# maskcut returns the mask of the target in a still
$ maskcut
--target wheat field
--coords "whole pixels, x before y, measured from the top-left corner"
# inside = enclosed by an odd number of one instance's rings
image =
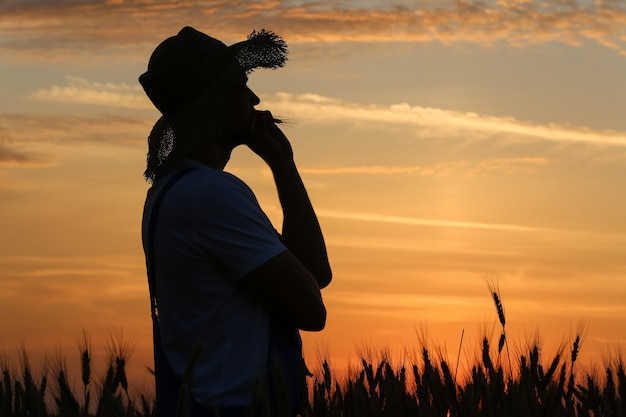
[[[354,368],[345,375],[336,376],[326,360],[321,360],[319,373],[307,377],[308,396],[302,398],[302,417],[356,417],[505,416],[509,417],[562,416],[596,417],[603,416],[626,416],[626,375],[621,354],[603,364],[601,372],[579,369],[576,363],[585,338],[586,328],[580,324],[569,346],[562,346],[553,356],[543,357],[540,344],[535,342],[511,355],[505,330],[506,320],[504,307],[497,283],[488,285],[502,331],[494,347],[486,335],[476,350],[475,361],[467,366],[471,371],[458,378],[458,365],[453,370],[444,355],[431,353],[425,343],[417,348],[414,360],[395,367],[391,358],[381,351],[377,360],[362,357],[358,367]],[[79,344],[80,362],[79,388],[70,386],[66,359],[59,355],[52,364],[33,372],[26,349],[21,349],[17,365],[5,358],[0,359],[0,417],[36,416],[47,417],[92,416],[147,417],[155,415],[154,394],[134,390],[127,379],[126,366],[133,351],[132,341],[112,335],[107,344],[106,370],[94,381],[92,344],[84,332]]]

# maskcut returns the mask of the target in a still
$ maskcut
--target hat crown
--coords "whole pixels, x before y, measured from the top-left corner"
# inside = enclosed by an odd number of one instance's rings
[[[206,61],[214,60],[219,55],[223,54],[227,47],[224,43],[201,32],[191,27],[187,26],[180,30],[178,34],[165,40],[155,49],[150,58],[148,65],[148,71],[157,71],[173,65],[178,66],[181,70],[190,69]]]
[[[149,59],[147,71],[139,77],[139,81],[150,99],[158,110],[165,115],[174,113],[206,87],[221,67],[228,55],[228,47],[220,41],[190,27],[184,27],[178,34],[167,39],[157,46]]]

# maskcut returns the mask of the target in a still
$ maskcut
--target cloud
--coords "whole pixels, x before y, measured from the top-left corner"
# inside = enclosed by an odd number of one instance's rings
[[[7,126],[6,119],[0,116],[0,166],[20,166],[24,167],[31,166],[37,166],[46,165],[45,161],[46,157],[39,152],[32,150],[27,150],[23,149],[10,132],[11,126]]]
[[[97,145],[101,151],[108,146],[119,146],[126,147],[143,146],[152,125],[152,121],[139,118],[120,116],[104,115],[92,117],[85,117],[62,115],[22,115],[0,114],[0,166],[16,166],[25,167],[54,165],[58,163],[59,155],[65,152],[72,152],[82,149],[81,145]]]
[[[45,157],[41,155],[38,155],[32,152],[25,152],[3,143],[0,137],[0,166],[21,166],[26,167],[48,165],[45,161]]]
[[[26,257],[0,255],[2,263],[0,270],[4,278],[0,286],[3,299],[15,298],[20,299],[27,297],[33,302],[40,304],[50,304],[70,299],[81,300],[86,304],[91,301],[114,296],[120,298],[135,297],[144,295],[146,290],[145,281],[135,279],[143,273],[143,269],[121,257],[103,257],[91,256],[59,257],[51,258],[30,256]],[[97,293],[89,290],[97,281],[100,289]]]
[[[328,300],[340,305],[359,307],[361,312],[370,311],[372,308],[376,310],[371,314],[380,313],[380,310],[385,310],[394,309],[393,314],[397,314],[397,309],[407,309],[424,311],[440,308],[471,309],[476,303],[475,297],[467,296],[432,294],[419,295],[402,293],[382,293],[378,292],[374,293],[355,291],[334,291],[333,293],[326,296]]]
[[[519,232],[553,232],[556,230],[544,228],[522,225],[473,222],[455,221],[426,218],[421,218],[402,216],[392,216],[373,213],[341,211],[337,210],[317,209],[316,211],[319,216],[337,219],[398,224],[410,226],[423,226],[472,229],[480,229],[500,231]]]
[[[460,172],[472,175],[479,174],[486,171],[493,172],[513,173],[522,170],[528,172],[533,172],[537,167],[547,165],[549,160],[537,157],[522,157],[520,158],[493,158],[475,162],[465,161],[451,162],[425,166],[360,166],[326,167],[307,167],[300,169],[301,173],[306,174],[317,175],[376,174],[384,175],[405,174],[409,174],[423,176],[437,176],[441,177]]]
[[[67,76],[67,85],[63,86],[54,85],[45,89],[41,89],[33,93],[32,97],[38,100],[66,103],[100,105],[121,108],[144,109],[152,109],[153,105],[145,95],[139,86],[130,86],[125,84],[103,83],[91,82],[82,78]]]
[[[134,145],[144,142],[153,121],[125,116],[105,115],[90,117],[86,116],[54,115],[33,114],[25,115],[0,114],[0,126],[11,133],[11,140],[3,141],[6,147],[14,150],[19,149],[37,150],[43,144],[53,144],[71,147],[81,143],[91,143],[96,142],[101,145]]]
[[[380,4],[368,7],[346,6],[334,1],[308,2],[300,5],[290,1],[214,1],[210,3],[193,1],[152,1],[96,0],[88,2],[66,1],[51,2],[42,0],[25,2],[14,0],[0,3],[0,28],[5,35],[0,39],[0,49],[11,51],[39,51],[50,59],[56,50],[81,51],[91,53],[99,48],[114,48],[120,52],[125,48],[153,48],[156,43],[186,24],[220,34],[221,38],[237,41],[259,24],[277,31],[287,38],[290,43],[367,42],[440,42],[445,44],[457,42],[487,44],[503,41],[518,46],[555,42],[576,46],[588,40],[624,53],[626,49],[626,10],[623,4],[616,2],[577,3],[554,0],[541,2],[502,0],[495,3],[463,0],[396,5]]]
[[[354,122],[365,123],[386,123],[399,125],[436,128],[440,132],[448,136],[451,132],[466,131],[475,131],[496,134],[508,134],[512,137],[518,138],[523,137],[539,140],[625,147],[626,143],[626,132],[606,131],[598,131],[584,127],[553,124],[542,125],[520,121],[511,117],[497,117],[469,112],[461,112],[442,109],[409,105],[405,103],[388,106],[366,105],[351,103],[311,94],[296,95],[285,93],[280,93],[264,100],[264,104],[275,113],[294,115],[293,117],[318,123]]]

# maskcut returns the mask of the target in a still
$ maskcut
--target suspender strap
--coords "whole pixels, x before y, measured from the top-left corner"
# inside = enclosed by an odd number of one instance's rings
[[[164,354],[161,342],[156,296],[156,287],[154,261],[154,235],[156,223],[159,215],[161,204],[165,195],[174,184],[185,175],[196,168],[190,167],[181,170],[169,179],[157,196],[151,213],[147,237],[147,246],[146,259],[148,280],[151,304],[151,310],[153,326],[153,341],[156,401],[156,417],[171,417],[180,416],[181,408],[179,401],[179,396],[181,392],[181,384],[171,368]]]
[[[180,179],[188,173],[196,168],[192,167],[188,167],[179,171],[171,178],[168,181],[158,195],[155,201],[150,218],[149,226],[147,236],[147,260],[146,264],[151,305],[151,312],[153,321],[158,320],[158,312],[156,300],[156,288],[154,264],[154,233],[162,202],[166,194],[173,185]]]

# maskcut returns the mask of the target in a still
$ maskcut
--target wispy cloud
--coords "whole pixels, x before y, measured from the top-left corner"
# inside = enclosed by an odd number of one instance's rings
[[[345,211],[322,209],[316,209],[317,214],[323,217],[368,222],[391,223],[412,226],[424,226],[454,228],[479,229],[516,232],[554,232],[553,229],[523,225],[474,222],[446,220],[426,218],[421,218],[402,216],[395,216],[373,213]]]
[[[131,145],[140,143],[144,141],[154,121],[130,117],[110,115],[101,115],[92,117],[84,116],[56,115],[22,115],[0,114],[0,125],[10,132],[10,140],[5,141],[4,145],[13,149],[36,150],[43,143],[54,143],[60,146],[66,146],[70,147],[80,143],[90,143],[95,141],[101,145]]]
[[[533,172],[539,167],[549,164],[549,160],[544,158],[534,157],[524,157],[520,158],[495,158],[474,162],[466,161],[450,162],[424,166],[347,166],[325,167],[305,167],[300,169],[300,173],[315,175],[335,175],[368,174],[374,175],[379,174],[383,175],[406,174],[425,176],[435,176],[442,177],[457,173],[473,175],[478,175],[485,172],[498,172],[511,173],[519,171]]]
[[[7,123],[7,118],[0,116],[0,166],[21,166],[25,167],[30,166],[39,166],[47,164],[46,160],[47,158],[38,151],[25,149],[19,141],[15,140],[12,130],[12,124]]]
[[[153,121],[129,117],[106,115],[91,117],[84,117],[61,115],[22,115],[0,114],[0,166],[20,166],[24,167],[53,165],[57,163],[61,153],[78,151],[81,145],[97,145],[101,150],[108,146],[143,146]]]
[[[0,137],[0,166],[22,166],[26,167],[31,166],[37,166],[48,165],[45,161],[46,157],[31,152],[23,151],[3,143],[3,141]]]
[[[64,257],[47,258],[43,257],[31,257],[1,256],[2,266],[0,271],[5,279],[0,284],[2,298],[23,298],[28,293],[31,301],[41,303],[48,303],[61,302],[70,298],[81,299],[85,302],[114,294],[120,297],[132,297],[146,294],[145,282],[135,278],[143,273],[142,267],[127,261],[123,258],[90,256]],[[101,290],[96,294],[89,290],[90,286],[97,281],[101,282]]]
[[[447,308],[448,309],[453,306],[459,308],[470,308],[474,306],[476,302],[474,298],[470,296],[444,296],[441,294],[434,294],[418,295],[402,293],[373,293],[353,291],[335,291],[325,297],[337,304],[358,307],[363,311],[373,308],[377,310],[373,314],[380,313],[379,309],[385,310],[390,309],[403,309],[430,310],[435,307]]]
[[[365,7],[348,6],[334,1],[307,2],[299,5],[291,1],[214,1],[209,3],[193,1],[145,1],[100,0],[88,2],[64,1],[51,2],[43,0],[25,2],[14,0],[0,3],[0,28],[5,35],[0,40],[0,49],[13,51],[28,50],[48,51],[55,50],[93,51],[95,47],[131,48],[151,46],[187,23],[234,40],[239,39],[252,28],[262,25],[278,31],[293,43],[346,42],[469,42],[488,44],[503,41],[513,45],[525,45],[550,42],[578,45],[585,41],[592,41],[621,52],[626,51],[626,9],[623,3],[614,1],[581,2],[552,0],[539,2],[502,0],[495,2],[471,1],[467,0],[391,5],[386,3]]]
[[[68,76],[66,85],[60,86],[54,85],[50,87],[39,90],[33,93],[32,97],[38,100],[67,103],[99,105],[122,108],[144,109],[149,109],[154,108],[139,86],[130,86],[125,84],[103,83],[91,82],[83,78]]]
[[[388,106],[366,105],[351,103],[311,94],[296,95],[279,92],[275,97],[266,99],[263,104],[277,113],[291,115],[295,118],[322,123],[333,123],[343,121],[366,123],[391,123],[395,125],[407,125],[437,128],[443,134],[465,130],[510,134],[517,138],[523,137],[560,142],[572,142],[625,147],[626,143],[626,132],[604,131],[593,130],[585,127],[569,126],[554,124],[541,125],[520,121],[511,117],[497,117],[469,112],[461,112],[442,109],[409,105],[405,103]]]

